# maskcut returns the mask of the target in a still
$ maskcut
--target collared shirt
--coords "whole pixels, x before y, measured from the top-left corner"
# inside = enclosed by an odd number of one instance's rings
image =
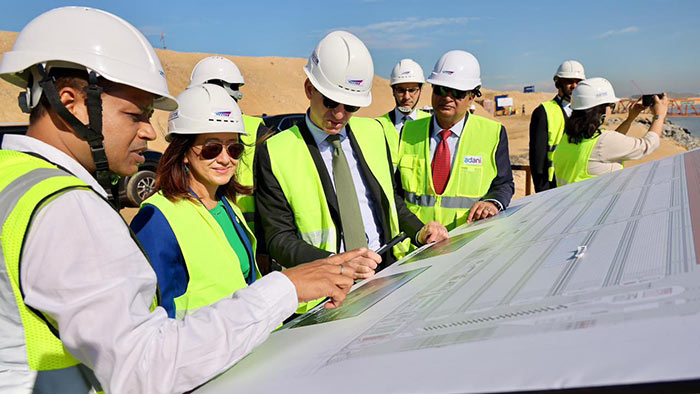
[[[562,109],[565,111],[566,115],[567,118],[571,116],[573,109],[572,110],[570,101],[565,100],[562,98],[558,96]]]
[[[378,217],[370,191],[360,170],[355,153],[348,137],[345,126],[340,132],[340,139],[342,148],[350,169],[356,191],[369,248],[376,251],[380,246],[380,237],[381,229],[380,224],[377,219]],[[319,149],[322,158],[335,190],[335,185],[332,162],[333,154],[333,148],[327,138],[330,135],[314,124],[307,113],[305,120],[306,124],[312,135]],[[340,252],[345,250],[344,243],[341,239]]]
[[[411,113],[407,115],[401,112],[395,107],[394,112],[396,121],[394,125],[399,135],[400,135],[406,121],[415,120],[417,119],[417,109],[414,109]]]
[[[239,360],[264,341],[277,326],[297,308],[297,298],[294,286],[283,274],[272,273],[210,307],[202,308],[182,321],[169,319],[163,307],[149,311],[156,289],[156,277],[146,258],[130,235],[129,230],[118,213],[93,192],[85,190],[74,190],[65,193],[47,203],[37,213],[28,232],[21,262],[21,283],[26,304],[43,312],[57,321],[62,341],[71,354],[93,370],[106,392],[172,393],[189,391],[216,376]],[[54,147],[28,136],[6,135],[2,144],[3,149],[36,153],[72,172],[103,196],[104,191],[80,164]]]

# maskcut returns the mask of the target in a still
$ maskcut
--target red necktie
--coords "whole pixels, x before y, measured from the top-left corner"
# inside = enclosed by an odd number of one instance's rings
[[[453,133],[449,130],[443,130],[440,132],[441,140],[436,149],[432,163],[432,172],[434,187],[437,194],[442,194],[449,179],[451,167],[451,157],[448,144],[446,139]]]

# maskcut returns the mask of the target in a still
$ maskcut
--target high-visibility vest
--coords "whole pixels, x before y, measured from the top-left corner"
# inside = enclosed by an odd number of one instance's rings
[[[314,246],[332,253],[338,253],[340,236],[333,222],[318,171],[297,125],[268,139],[267,144],[272,172],[278,181],[293,212],[296,225],[301,239]],[[370,170],[379,183],[383,193],[388,201],[389,207],[391,238],[399,233],[399,222],[395,204],[391,170],[386,154],[386,145],[381,126],[375,119],[352,117],[349,124]],[[404,256],[411,243],[407,240],[392,249],[397,260]],[[303,309],[297,313],[305,313]]]
[[[239,258],[231,246],[222,228],[207,209],[200,203],[185,199],[179,199],[174,202],[167,199],[161,191],[142,202],[142,207],[147,204],[155,206],[166,218],[176,238],[184,258],[189,279],[186,292],[174,300],[177,318],[181,319],[201,308],[213,304],[222,299],[230,296],[236,291],[247,286],[246,278],[242,274]],[[250,239],[252,247],[249,257],[251,268],[255,273],[257,279],[261,277],[255,261],[256,238],[246,224],[241,211],[236,205],[228,203],[235,213],[236,218],[230,218],[241,223],[246,236]]]
[[[597,176],[588,173],[587,168],[593,148],[597,142],[600,135],[608,130],[598,130],[592,138],[583,139],[580,143],[576,144],[569,142],[568,137],[562,139],[556,149],[554,155],[553,166],[557,176],[557,185],[562,186],[566,184],[573,183],[592,178]]]
[[[235,174],[237,182],[243,186],[250,187],[254,186],[253,169],[254,156],[257,138],[257,131],[259,126],[264,123],[262,118],[254,117],[246,115],[242,115],[245,129],[247,135],[241,135],[241,142],[245,145],[245,149],[239,160],[237,169]],[[236,202],[240,207],[246,222],[250,229],[254,229],[254,221],[255,203],[253,195],[237,195]]]
[[[565,126],[565,119],[562,108],[556,100],[541,103],[545,111],[547,117],[548,131],[547,160],[546,167],[547,165],[548,179],[551,182],[554,178],[555,171],[552,164],[553,162],[554,152],[561,140]]]
[[[394,168],[396,168],[398,164],[398,156],[399,142],[400,138],[399,133],[391,119],[390,115],[393,110],[377,118],[382,124],[384,128],[384,132],[390,151]],[[421,110],[416,110],[416,120],[432,116],[428,113]]]
[[[11,370],[8,376],[16,390],[29,392],[41,388],[53,393],[86,393],[93,387],[100,391],[99,384],[90,370],[70,354],[57,336],[54,327],[47,317],[26,305],[21,292],[19,279],[22,247],[31,221],[38,208],[47,201],[67,191],[79,189],[92,190],[85,182],[45,161],[30,155],[14,151],[0,150],[0,243],[2,250],[0,257],[4,271],[0,275],[0,301],[6,306],[1,309],[10,316],[3,316],[2,333],[4,345],[0,350],[0,357],[6,365],[14,364],[17,369]]]
[[[435,192],[431,168],[430,145],[430,129],[432,117],[408,122],[402,131],[399,153],[399,169],[407,207],[423,222],[438,221],[450,230],[466,222],[470,208],[488,192],[492,181],[497,175],[495,156],[500,139],[502,124],[470,113],[461,135],[447,185],[441,196]]]

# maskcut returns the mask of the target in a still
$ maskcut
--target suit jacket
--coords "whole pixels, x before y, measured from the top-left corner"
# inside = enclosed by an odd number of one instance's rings
[[[255,156],[254,166],[256,185],[256,226],[258,240],[265,240],[265,247],[270,256],[285,267],[290,267],[322,258],[328,257],[331,253],[308,244],[299,237],[294,218],[294,214],[286,199],[279,183],[272,172],[267,144],[263,143],[259,146]],[[373,200],[381,227],[381,239],[384,244],[391,239],[389,202],[381,190],[379,183],[370,170],[350,126],[345,125],[353,149],[357,156],[357,161]],[[298,126],[313,160],[321,181],[332,219],[337,229],[338,246],[343,235],[337,199],[334,188],[315,141],[305,122],[300,122]],[[415,236],[424,225],[406,206],[403,200],[394,187],[394,198],[398,215],[400,229],[415,241]],[[394,254],[390,251],[383,255],[381,269],[395,261]],[[389,169],[393,168],[389,159],[389,149],[387,145],[385,160],[389,161]]]

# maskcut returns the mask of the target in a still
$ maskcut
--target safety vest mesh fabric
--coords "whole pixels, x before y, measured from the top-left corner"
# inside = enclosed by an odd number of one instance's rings
[[[555,172],[552,164],[553,162],[554,152],[561,140],[565,126],[565,118],[561,107],[555,99],[541,104],[545,111],[547,119],[548,129],[547,163],[548,179],[551,182],[554,178],[554,174]]]
[[[36,371],[42,371],[63,369],[78,365],[79,361],[69,354],[58,338],[50,330],[47,322],[33,311],[24,303],[20,288],[19,276],[21,252],[31,219],[39,207],[50,199],[66,191],[79,188],[90,189],[86,183],[45,161],[20,152],[0,150],[0,243],[2,247],[2,255],[4,274],[0,277],[0,281],[9,281],[14,298],[9,299],[9,294],[1,293],[3,304],[16,306],[19,318],[15,323],[22,326],[24,331],[24,346],[26,353],[26,359],[29,369]],[[4,352],[8,349],[0,349]]]
[[[568,137],[562,138],[554,153],[553,167],[557,175],[557,185],[560,186],[596,177],[588,173],[587,168],[591,153],[601,133],[596,133],[593,138],[584,139],[578,144],[574,144],[568,141]],[[600,132],[607,132],[604,129]]]
[[[388,143],[394,168],[398,167],[399,134],[394,124],[391,120],[390,114],[393,110],[375,119],[377,119],[382,124],[387,143]],[[416,110],[416,120],[432,116],[428,113],[421,110]]]
[[[189,278],[188,285],[185,293],[174,299],[177,319],[181,319],[200,308],[213,304],[222,299],[230,296],[236,291],[247,286],[246,280],[242,273],[238,256],[230,245],[222,228],[207,209],[201,203],[182,198],[173,203],[159,192],[142,202],[142,206],[149,204],[159,209],[168,222],[177,240],[184,258]],[[230,204],[251,241],[254,258],[256,246],[256,240],[252,232],[245,223],[241,210],[234,204]],[[255,264],[255,271],[258,278],[261,276]]]
[[[433,118],[426,118],[406,123],[402,133],[399,154],[399,169],[407,206],[422,222],[438,221],[450,230],[466,222],[469,210],[473,204],[481,199],[488,191],[492,181],[497,175],[495,156],[500,139],[501,123],[472,114],[467,117],[467,121],[460,138],[448,182],[441,196],[435,192],[432,176],[430,150],[430,126]]]
[[[257,138],[257,132],[259,125],[264,124],[261,118],[243,115],[244,127],[248,135],[241,135],[241,142],[245,145],[245,149],[239,160],[237,169],[235,174],[237,182],[243,186],[251,187],[254,185],[253,172],[253,168],[254,156]],[[249,228],[254,229],[254,219],[255,203],[253,195],[238,195],[236,201],[240,207]]]

